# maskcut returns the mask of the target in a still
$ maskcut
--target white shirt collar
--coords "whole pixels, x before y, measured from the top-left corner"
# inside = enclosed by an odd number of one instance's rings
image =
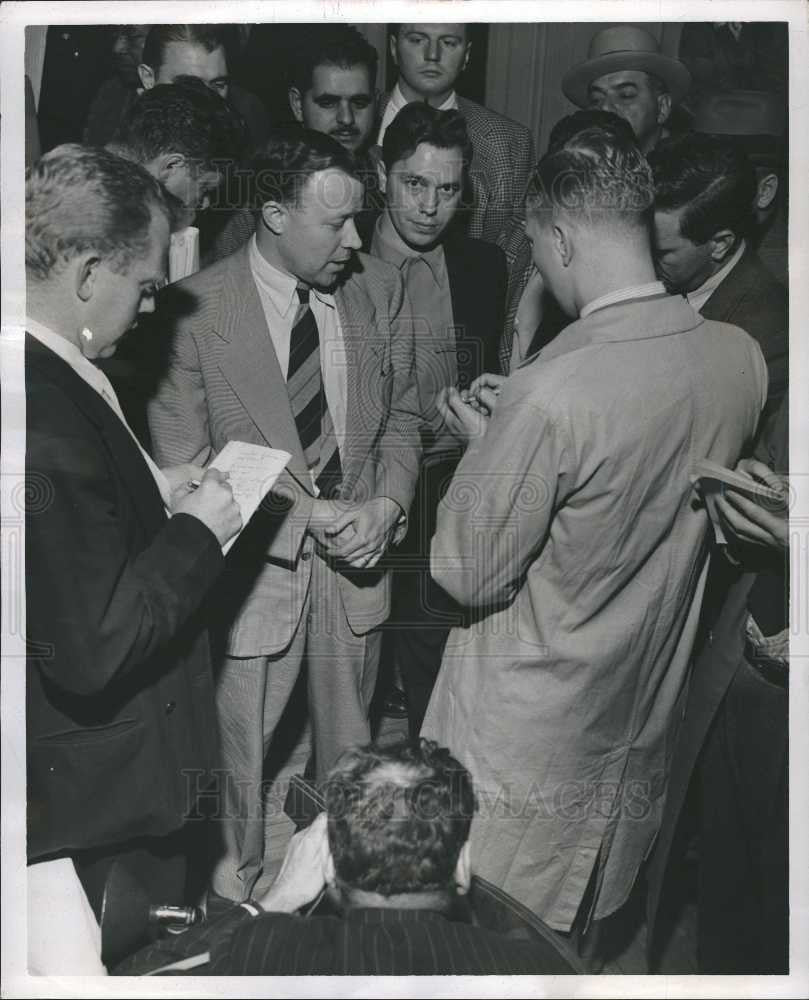
[[[383,142],[385,133],[388,127],[401,109],[411,102],[403,94],[397,82],[391,91],[384,111],[377,141],[380,146]],[[438,109],[444,111],[458,108],[457,93],[453,90]]]
[[[294,276],[280,270],[268,262],[258,248],[255,233],[250,239],[248,252],[250,265],[254,278],[268,296],[279,314],[283,316],[297,309],[298,303],[297,293],[298,281]],[[335,309],[334,295],[312,287],[309,292],[325,305]]]
[[[411,102],[403,94],[397,80],[392,90],[390,96],[390,104],[394,110],[393,118],[404,106]],[[438,110],[449,110],[458,108],[457,97],[456,91],[452,90],[445,101],[438,107]]]
[[[661,282],[657,281],[634,286],[630,286],[610,292],[595,299],[585,305],[579,312],[579,318],[584,319],[598,309],[627,300],[650,297],[665,294],[665,288]]]
[[[695,311],[700,311],[715,290],[724,280],[740,260],[746,249],[746,241],[742,239],[739,246],[732,256],[719,271],[712,275],[697,289],[686,294],[686,298]]]

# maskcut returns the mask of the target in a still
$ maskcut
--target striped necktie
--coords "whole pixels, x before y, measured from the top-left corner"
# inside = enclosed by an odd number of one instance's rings
[[[318,326],[309,304],[309,289],[298,287],[297,292],[300,303],[291,332],[287,384],[289,399],[307,465],[314,475],[316,484],[323,498],[338,497],[342,476],[339,452],[331,416],[329,412],[322,378]]]

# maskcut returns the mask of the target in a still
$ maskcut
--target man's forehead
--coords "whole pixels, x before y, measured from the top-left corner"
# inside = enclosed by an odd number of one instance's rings
[[[338,168],[329,168],[314,173],[309,177],[301,192],[301,207],[310,209],[334,216],[358,211],[362,204],[363,186],[361,182]]]
[[[418,24],[402,24],[401,29],[401,33],[414,32],[426,34],[434,37],[453,36],[466,40],[466,25],[462,23],[445,23],[441,24],[425,23]]]
[[[396,171],[412,173],[442,182],[452,179],[461,173],[463,168],[463,154],[460,148],[456,147],[444,148],[434,146],[428,143],[420,143],[410,155],[394,163],[392,168]]]
[[[312,91],[315,96],[328,92],[340,96],[366,96],[370,94],[370,81],[367,67],[361,64],[345,67],[327,63],[323,63],[315,67],[312,78]]]
[[[620,86],[626,84],[632,84],[649,87],[649,76],[645,71],[628,69],[626,70],[618,70],[611,73],[602,75],[591,82],[588,89],[604,90]]]

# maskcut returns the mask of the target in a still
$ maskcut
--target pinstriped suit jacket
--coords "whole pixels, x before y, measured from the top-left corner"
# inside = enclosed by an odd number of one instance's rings
[[[159,314],[171,338],[169,363],[149,404],[149,421],[157,461],[165,465],[191,461],[205,464],[231,439],[266,445],[291,452],[289,465],[230,553],[218,607],[229,630],[228,653],[235,656],[268,655],[282,650],[290,640],[300,618],[311,575],[313,539],[305,533],[312,513],[313,489],[288,398],[285,379],[278,365],[245,248],[165,291]],[[358,501],[381,495],[391,497],[407,512],[412,500],[419,464],[417,392],[413,375],[412,323],[402,313],[403,291],[400,273],[385,263],[358,253],[354,269],[334,294],[346,345],[348,391],[346,441],[341,457],[344,477],[343,498]],[[389,579],[383,571],[338,573],[340,597],[351,628],[360,635],[384,621],[389,612]]]

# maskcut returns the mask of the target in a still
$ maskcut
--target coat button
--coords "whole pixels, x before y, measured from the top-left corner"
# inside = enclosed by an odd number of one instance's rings
[[[312,550],[304,550],[301,554],[301,560],[306,561],[312,558]]]
[[[165,711],[168,716],[173,713],[176,707],[176,702],[172,700],[167,702],[165,706]]]

